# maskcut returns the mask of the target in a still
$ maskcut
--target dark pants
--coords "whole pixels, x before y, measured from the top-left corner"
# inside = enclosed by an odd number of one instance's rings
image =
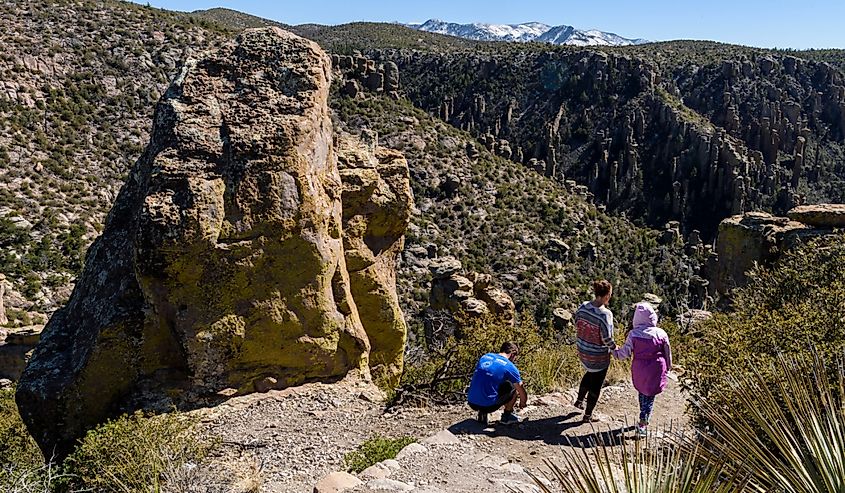
[[[486,406],[481,406],[468,402],[469,406],[474,410],[487,414],[494,412],[512,400],[516,391],[513,383],[508,381],[503,381],[499,386],[497,390],[497,399],[494,404]]]
[[[597,372],[586,372],[581,381],[578,394],[577,401],[582,402],[586,399],[585,415],[592,415],[593,410],[600,396],[601,389],[607,374],[608,368]]]

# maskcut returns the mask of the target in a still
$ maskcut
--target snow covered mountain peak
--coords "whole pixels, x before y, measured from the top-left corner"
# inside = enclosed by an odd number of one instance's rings
[[[552,26],[537,22],[532,22],[517,24],[499,24],[477,23],[462,24],[446,22],[438,19],[431,19],[421,24],[408,24],[409,27],[423,31],[460,37],[468,39],[484,41],[509,41],[526,42],[535,41],[563,45],[587,46],[602,45],[609,45],[620,46],[647,43],[647,40],[626,38],[613,33],[609,33],[597,30],[580,30],[568,25]]]

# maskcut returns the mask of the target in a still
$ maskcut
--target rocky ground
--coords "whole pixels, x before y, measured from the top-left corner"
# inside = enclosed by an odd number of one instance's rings
[[[462,404],[432,408],[403,408],[385,411],[378,390],[366,383],[342,382],[335,385],[318,384],[236,398],[203,413],[203,425],[207,431],[222,438],[222,447],[215,462],[227,464],[232,474],[243,476],[242,482],[263,483],[261,492],[311,492],[320,479],[321,492],[337,491],[326,485],[334,480],[347,481],[353,493],[384,491],[447,492],[482,492],[539,491],[526,471],[541,475],[546,468],[543,460],[553,460],[577,448],[594,446],[596,439],[616,445],[622,435],[632,436],[638,408],[635,390],[627,383],[605,387],[597,411],[602,421],[592,425],[580,423],[581,413],[571,405],[573,390],[529,398],[529,405],[522,413],[524,422],[506,427],[497,423],[498,413],[491,416],[490,427],[482,427],[474,419],[474,413]],[[392,461],[386,461],[357,475],[338,475],[325,479],[328,474],[344,470],[343,456],[374,435],[389,437],[412,436],[420,442],[408,446]],[[652,429],[686,426],[685,399],[678,384],[671,380],[668,390],[657,399]]]

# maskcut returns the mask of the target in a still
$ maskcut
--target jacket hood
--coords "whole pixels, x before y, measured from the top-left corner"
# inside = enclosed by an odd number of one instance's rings
[[[646,302],[641,302],[636,305],[633,317],[633,325],[635,328],[656,327],[658,322],[658,317],[656,312],[652,305]]]

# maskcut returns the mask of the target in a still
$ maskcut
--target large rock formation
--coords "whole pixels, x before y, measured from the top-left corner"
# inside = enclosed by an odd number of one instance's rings
[[[397,383],[402,371],[403,356],[406,339],[406,326],[396,293],[396,259],[404,245],[404,233],[409,223],[413,202],[407,163],[404,157],[398,152],[378,147],[375,134],[364,135],[368,142],[341,137],[338,147],[338,166],[343,186],[342,200],[343,208],[343,236],[346,263],[350,276],[352,294],[371,345],[370,362],[374,378],[393,384]]]
[[[747,281],[747,274],[756,264],[765,265],[773,263],[785,252],[812,238],[833,234],[833,230],[830,226],[818,225],[821,210],[825,210],[829,212],[838,208],[834,205],[821,205],[808,208],[801,207],[791,210],[788,217],[778,217],[764,212],[752,212],[727,218],[720,223],[716,244],[716,251],[708,262],[711,294],[727,295],[731,289],[745,285]]]
[[[279,387],[337,379],[355,370],[367,374],[370,344],[353,296],[342,243],[354,245],[361,236],[371,252],[358,251],[359,256],[391,255],[401,243],[401,218],[392,227],[381,251],[378,226],[362,201],[349,209],[346,224],[373,223],[344,238],[342,193],[356,194],[354,180],[343,186],[332,144],[333,132],[327,106],[330,81],[330,59],[316,44],[276,28],[245,30],[237,39],[196,60],[189,60],[157,105],[150,144],[132,170],[109,215],[103,234],[92,246],[69,304],[54,315],[19,383],[17,399],[24,420],[44,452],[62,457],[85,430],[121,410],[151,405],[202,403],[205,397],[269,386]],[[382,272],[362,274],[358,292],[389,297],[390,276]],[[394,188],[401,188],[402,172],[391,170]],[[389,270],[391,262],[385,258],[373,264]],[[393,327],[391,333],[401,338],[405,327]],[[382,315],[366,313],[365,320],[376,320]],[[396,157],[390,165],[398,168],[402,162]],[[368,298],[362,306],[377,304]],[[383,177],[370,176],[372,184]]]

